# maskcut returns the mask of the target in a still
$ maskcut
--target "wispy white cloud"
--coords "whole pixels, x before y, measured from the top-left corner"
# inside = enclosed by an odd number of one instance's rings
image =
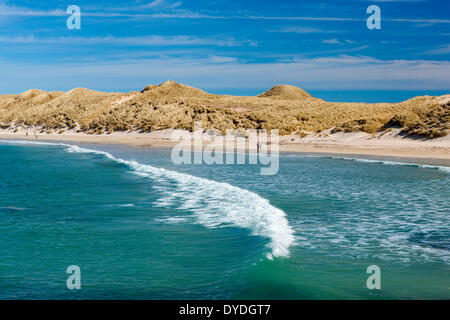
[[[138,11],[144,11],[142,10],[150,11],[173,10],[182,10],[177,8],[183,5],[181,1],[154,0],[154,1],[149,2],[141,4],[137,4],[133,5],[129,4],[125,6],[102,7],[94,6],[83,7],[89,12],[98,12],[106,10],[107,11],[123,12]]]
[[[442,24],[448,24],[450,23],[450,19],[419,19],[401,18],[390,18],[386,19],[382,19],[386,21],[397,22],[401,22],[418,23],[437,24],[441,23]]]
[[[143,7],[149,7],[147,8],[159,7],[163,2],[164,4],[164,0],[155,0],[151,2],[140,6]]]
[[[155,0],[150,2],[139,6],[141,8],[154,8],[161,9],[161,8],[165,9],[169,8],[170,9],[178,7],[182,5],[182,2],[180,1],[175,1],[175,2],[163,0]]]
[[[439,46],[428,50],[423,53],[425,54],[433,55],[450,54],[450,44],[446,44],[446,45]]]
[[[271,30],[271,32],[288,33],[308,34],[311,33],[326,33],[330,32],[323,29],[318,28],[314,27],[293,26],[288,26],[279,29],[275,29]]]
[[[329,44],[339,44],[341,43],[337,38],[334,38],[330,39],[326,39],[322,40],[322,43]]]
[[[142,7],[128,7],[126,9],[138,11],[136,12],[123,12],[123,8],[107,8],[104,10],[99,9],[95,10],[84,10],[81,6],[81,16],[111,18],[149,18],[160,19],[169,18],[192,19],[200,19],[205,18],[218,19],[222,19],[225,17],[217,16],[213,16],[181,9],[173,10],[181,3],[175,2],[166,9],[173,9],[168,12],[142,13]],[[38,10],[24,7],[8,6],[0,3],[0,16],[10,16],[33,17],[51,17],[68,16],[65,10],[60,9],[48,10]]]
[[[234,16],[231,18],[236,18],[256,20],[276,20],[299,21],[339,21],[343,22],[354,21],[362,21],[366,20],[361,18],[341,17],[322,17],[300,16],[269,16],[247,15],[245,16]]]
[[[47,10],[36,10],[28,8],[23,7],[9,6],[2,4],[0,4],[0,16],[25,16],[32,17],[51,16],[55,17],[60,16],[67,16],[66,11],[61,9]]]
[[[234,57],[220,56],[212,55],[209,57],[209,61],[215,63],[225,63],[236,62],[238,59]]]
[[[82,15],[85,16],[109,18],[159,19],[236,19],[259,20],[297,21],[317,21],[340,22],[358,22],[365,21],[364,17],[359,18],[347,17],[315,16],[280,16],[248,15],[219,15],[194,12],[184,9],[176,9],[182,2],[170,2],[162,9],[170,9],[167,11],[145,13],[138,9],[144,9],[142,6],[138,7],[126,7],[132,11],[125,12],[119,8],[106,8],[106,10],[99,9],[86,11],[82,9]],[[30,17],[53,16],[67,16],[64,10],[60,9],[48,10],[35,10],[30,8],[11,6],[0,4],[0,16],[17,16]],[[382,21],[415,23],[438,24],[450,24],[450,19],[426,18],[417,19],[409,18],[391,18],[385,17]],[[155,3],[154,6],[160,5],[162,6],[164,2],[156,0],[150,4]],[[152,5],[147,8],[152,8]]]
[[[425,2],[429,0],[427,0],[364,0],[367,2]]]
[[[100,90],[121,91],[125,88],[139,89],[148,83],[161,82],[170,78],[205,89],[212,88],[257,88],[266,89],[276,84],[285,83],[297,85],[306,89],[327,90],[353,89],[424,90],[446,90],[450,88],[450,61],[418,60],[380,60],[372,57],[356,56],[337,56],[308,59],[298,59],[293,62],[259,63],[244,63],[231,60],[224,64],[214,58],[205,60],[192,58],[158,58],[149,60],[116,62],[107,61],[35,64],[20,64],[0,61],[3,79],[9,79],[1,85],[3,93],[38,87],[50,90],[66,90],[73,87],[82,86]]]
[[[229,47],[238,46],[257,46],[257,42],[252,40],[239,40],[232,37],[224,38],[204,38],[193,36],[187,36],[183,35],[175,36],[166,36],[152,35],[146,36],[124,37],[107,36],[103,37],[65,37],[43,38],[39,38],[33,35],[28,36],[19,36],[15,37],[5,36],[0,36],[0,43],[45,44],[59,44],[88,45],[92,45],[111,44],[119,46],[182,46],[191,45],[200,46],[204,45],[217,46],[225,46]]]

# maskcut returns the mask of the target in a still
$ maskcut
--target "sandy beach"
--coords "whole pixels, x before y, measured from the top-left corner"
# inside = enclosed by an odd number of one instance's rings
[[[28,139],[50,141],[70,141],[82,143],[125,144],[135,147],[168,148],[179,143],[171,139],[173,133],[186,133],[192,129],[195,123],[201,122],[203,127],[208,129],[203,135],[204,146],[214,143],[216,135],[223,135],[229,130],[235,130],[236,134],[245,136],[244,130],[279,130],[279,151],[327,155],[337,155],[379,158],[401,158],[410,161],[450,166],[450,138],[449,134],[450,95],[436,96],[419,96],[400,103],[339,103],[329,102],[314,97],[299,87],[288,85],[277,85],[257,96],[235,96],[210,94],[203,90],[169,80],[158,85],[148,85],[139,92],[119,93],[101,92],[77,87],[67,92],[47,91],[32,89],[17,95],[0,95],[0,139]],[[236,151],[245,150],[247,146],[239,146]],[[220,146],[210,146],[219,151]]]
[[[379,133],[374,136],[363,132],[347,133],[340,132],[332,134],[328,130],[318,134],[311,134],[301,138],[297,135],[280,136],[279,152],[302,153],[336,156],[336,155],[378,159],[402,159],[409,162],[450,166],[450,136],[434,139],[416,139],[401,135],[395,130],[385,134]],[[170,148],[176,145],[180,141],[172,141],[171,136],[175,130],[169,129],[147,133],[123,132],[115,132],[111,134],[93,135],[71,131],[58,134],[38,133],[36,138],[33,130],[29,130],[28,136],[25,131],[14,132],[2,129],[0,133],[0,139],[18,139],[38,141],[58,141],[94,144],[123,144],[140,148]],[[212,142],[208,139],[204,139],[204,147]]]

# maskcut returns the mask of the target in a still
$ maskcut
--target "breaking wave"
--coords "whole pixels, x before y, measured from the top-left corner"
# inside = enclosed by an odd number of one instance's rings
[[[450,173],[450,167],[444,166],[431,165],[414,163],[402,162],[393,161],[381,160],[368,159],[356,158],[347,158],[331,157],[334,159],[340,159],[353,161],[365,163],[378,163],[386,165],[391,165],[410,166],[427,169],[437,169],[445,172]]]
[[[252,192],[228,184],[197,177],[186,174],[155,167],[137,162],[117,158],[107,152],[83,148],[73,145],[60,144],[67,147],[67,151],[73,153],[90,153],[102,155],[114,161],[128,166],[134,174],[156,180],[160,183],[155,187],[164,195],[157,201],[156,205],[162,207],[174,207],[193,212],[196,222],[206,227],[211,228],[234,226],[249,229],[253,235],[270,238],[268,246],[272,251],[267,254],[267,258],[278,257],[285,257],[289,255],[289,248],[294,242],[294,232],[289,225],[285,212],[271,205],[269,201]],[[185,221],[171,216],[172,220]]]
[[[374,163],[388,165],[409,166],[426,169],[436,169],[445,172],[450,173],[450,167],[448,166],[431,165],[415,163],[395,161],[384,160],[370,159],[361,158],[341,157],[337,156],[319,155],[314,155],[292,154],[284,155],[282,157],[289,158],[323,158],[352,161],[364,163]]]
[[[88,153],[101,155],[113,161],[126,165],[135,175],[150,178],[159,182],[155,187],[163,196],[155,202],[158,207],[172,207],[193,212],[195,218],[195,222],[209,228],[216,228],[234,226],[250,230],[253,235],[265,237],[270,239],[268,246],[272,251],[266,254],[269,259],[273,257],[289,257],[289,247],[295,243],[294,230],[290,227],[284,211],[272,206],[268,200],[254,193],[226,183],[222,183],[140,163],[136,161],[117,158],[107,152],[84,148],[74,145],[62,143],[40,142],[21,140],[0,140],[1,143],[55,146],[64,146],[69,153]],[[166,221],[187,221],[182,217],[170,216]]]

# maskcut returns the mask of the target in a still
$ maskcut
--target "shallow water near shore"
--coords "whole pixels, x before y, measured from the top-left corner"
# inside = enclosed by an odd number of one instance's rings
[[[174,165],[170,159],[170,150],[152,150],[110,145],[70,145],[13,141],[0,141],[0,299],[323,299],[449,299],[450,277],[450,174],[445,167],[298,155],[281,155],[279,174],[261,177],[259,165]],[[66,268],[70,265],[79,265],[82,275],[82,290],[68,290]],[[377,264],[381,270],[381,290],[368,290],[366,268]]]

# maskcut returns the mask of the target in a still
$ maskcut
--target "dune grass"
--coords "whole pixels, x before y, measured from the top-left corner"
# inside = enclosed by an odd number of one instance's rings
[[[45,131],[75,130],[91,134],[105,134],[117,131],[127,131],[148,132],[160,129],[177,128],[192,130],[194,121],[202,121],[205,129],[215,128],[224,133],[226,129],[278,129],[282,135],[294,133],[319,132],[331,128],[335,131],[353,132],[360,131],[372,133],[392,127],[400,127],[406,134],[433,138],[446,135],[450,128],[450,109],[448,96],[438,97],[427,96],[414,98],[400,103],[378,103],[374,104],[358,103],[334,103],[315,98],[299,88],[288,86],[277,86],[256,97],[244,97],[209,94],[199,89],[169,81],[160,85],[150,85],[140,92],[120,93],[106,93],[79,88],[66,92],[47,92],[40,90],[30,90],[18,95],[0,95],[0,124],[2,128],[39,126]]]

